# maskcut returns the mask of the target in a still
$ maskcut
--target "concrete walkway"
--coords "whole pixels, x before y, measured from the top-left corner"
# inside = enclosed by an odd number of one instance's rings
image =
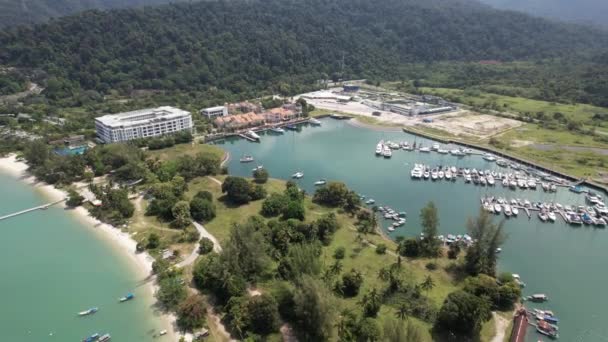
[[[496,313],[497,312],[492,312],[493,317],[495,322],[496,334],[492,340],[490,341],[493,342],[503,342],[505,337],[507,326],[508,328],[509,322],[509,321]]]
[[[193,264],[196,260],[200,254],[199,252],[200,242],[203,237],[207,238],[213,242],[213,251],[217,253],[221,252],[222,248],[217,239],[205,229],[202,225],[198,223],[193,221],[192,223],[198,231],[200,236],[194,249],[189,256],[176,265],[176,266],[180,268]]]

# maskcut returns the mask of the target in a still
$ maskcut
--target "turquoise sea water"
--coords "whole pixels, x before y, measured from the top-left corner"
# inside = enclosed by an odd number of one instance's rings
[[[84,337],[96,333],[110,333],[113,341],[151,341],[153,330],[158,330],[161,323],[151,307],[152,300],[148,290],[143,287],[136,287],[142,278],[120,252],[91,228],[83,225],[71,214],[58,207],[54,207],[5,220],[0,223],[0,341],[20,342],[37,341],[81,341]],[[31,187],[9,176],[0,173],[0,216],[43,204],[49,202]],[[97,314],[87,317],[77,317],[76,313],[95,306],[100,309]],[[137,296],[132,302],[119,304],[117,299],[132,290]]]
[[[507,190],[500,183],[493,187],[482,187],[464,183],[461,178],[457,182],[413,180],[409,176],[414,163],[488,169],[499,168],[493,163],[487,163],[479,155],[461,158],[433,153],[427,154],[415,152],[395,151],[391,160],[377,157],[373,153],[379,139],[422,143],[430,147],[433,142],[400,132],[385,133],[354,127],[345,122],[326,119],[321,127],[303,127],[300,132],[287,131],[283,136],[272,133],[263,135],[260,144],[237,139],[217,143],[232,154],[229,164],[230,173],[250,177],[252,168],[259,164],[268,169],[271,177],[288,179],[297,171],[304,171],[305,177],[298,181],[301,187],[311,193],[315,190],[313,183],[321,178],[344,181],[354,190],[376,200],[376,205],[388,205],[398,211],[408,211],[407,224],[389,235],[394,237],[399,235],[414,236],[420,233],[418,212],[429,201],[434,201],[439,210],[442,234],[464,234],[466,219],[478,213],[481,196],[499,196],[568,204],[584,204],[584,197],[561,188],[556,194],[544,193],[538,184],[538,190]],[[527,285],[523,294],[546,293],[551,300],[545,304],[529,306],[550,309],[560,318],[560,341],[608,341],[608,327],[606,313],[608,298],[605,294],[605,287],[608,282],[608,230],[582,226],[577,228],[566,225],[559,217],[556,223],[541,223],[535,213],[530,220],[521,210],[519,216],[506,221],[507,240],[500,255],[499,270],[519,273]],[[240,164],[238,159],[245,154],[252,154],[256,163]],[[540,337],[530,328],[529,340],[537,341]]]

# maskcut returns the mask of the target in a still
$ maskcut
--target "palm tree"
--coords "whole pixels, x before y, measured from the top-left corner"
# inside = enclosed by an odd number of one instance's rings
[[[428,291],[432,290],[435,286],[435,284],[433,280],[430,275],[427,275],[427,276],[424,281],[420,284],[420,288],[423,290],[428,292]]]
[[[408,306],[404,303],[402,303],[398,308],[396,314],[397,318],[401,319],[402,320],[407,320],[409,316],[409,310]]]
[[[340,341],[352,341],[353,337],[350,327],[351,323],[354,319],[354,315],[352,313],[349,309],[345,309],[340,313],[340,317],[338,321],[334,326],[337,330]]]
[[[341,273],[343,265],[342,264],[339,260],[336,260],[335,263],[330,266],[330,272],[336,275],[340,273]]]

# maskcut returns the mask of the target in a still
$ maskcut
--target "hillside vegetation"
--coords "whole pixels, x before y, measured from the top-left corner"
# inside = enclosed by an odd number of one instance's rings
[[[86,10],[97,9],[126,8],[130,7],[149,6],[181,1],[179,0],[0,0],[0,28],[44,22],[50,19],[72,14]]]
[[[133,89],[200,90],[217,89],[249,95],[268,89],[284,93],[294,93],[324,77],[339,77],[398,78],[403,65],[410,62],[542,59],[584,52],[608,46],[608,34],[587,28],[541,20],[519,13],[499,11],[471,1],[359,0],[336,0],[330,1],[308,0],[296,1],[286,0],[246,1],[236,0],[176,4],[151,8],[119,10],[104,12],[93,11],[59,19],[33,28],[21,28],[0,33],[0,64],[42,68],[52,74],[45,94],[51,100],[67,96],[82,89],[96,90],[105,94],[113,89],[126,93]]]

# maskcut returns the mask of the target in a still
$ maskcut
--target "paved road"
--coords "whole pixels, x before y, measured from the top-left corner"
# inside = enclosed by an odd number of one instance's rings
[[[190,255],[175,266],[182,268],[189,265],[195,262],[199,255],[200,240],[205,237],[212,241],[214,245],[212,250],[217,253],[221,252],[222,248],[217,239],[205,229],[202,225],[198,223],[193,221],[192,223],[195,227],[199,233],[200,237],[194,249]]]

